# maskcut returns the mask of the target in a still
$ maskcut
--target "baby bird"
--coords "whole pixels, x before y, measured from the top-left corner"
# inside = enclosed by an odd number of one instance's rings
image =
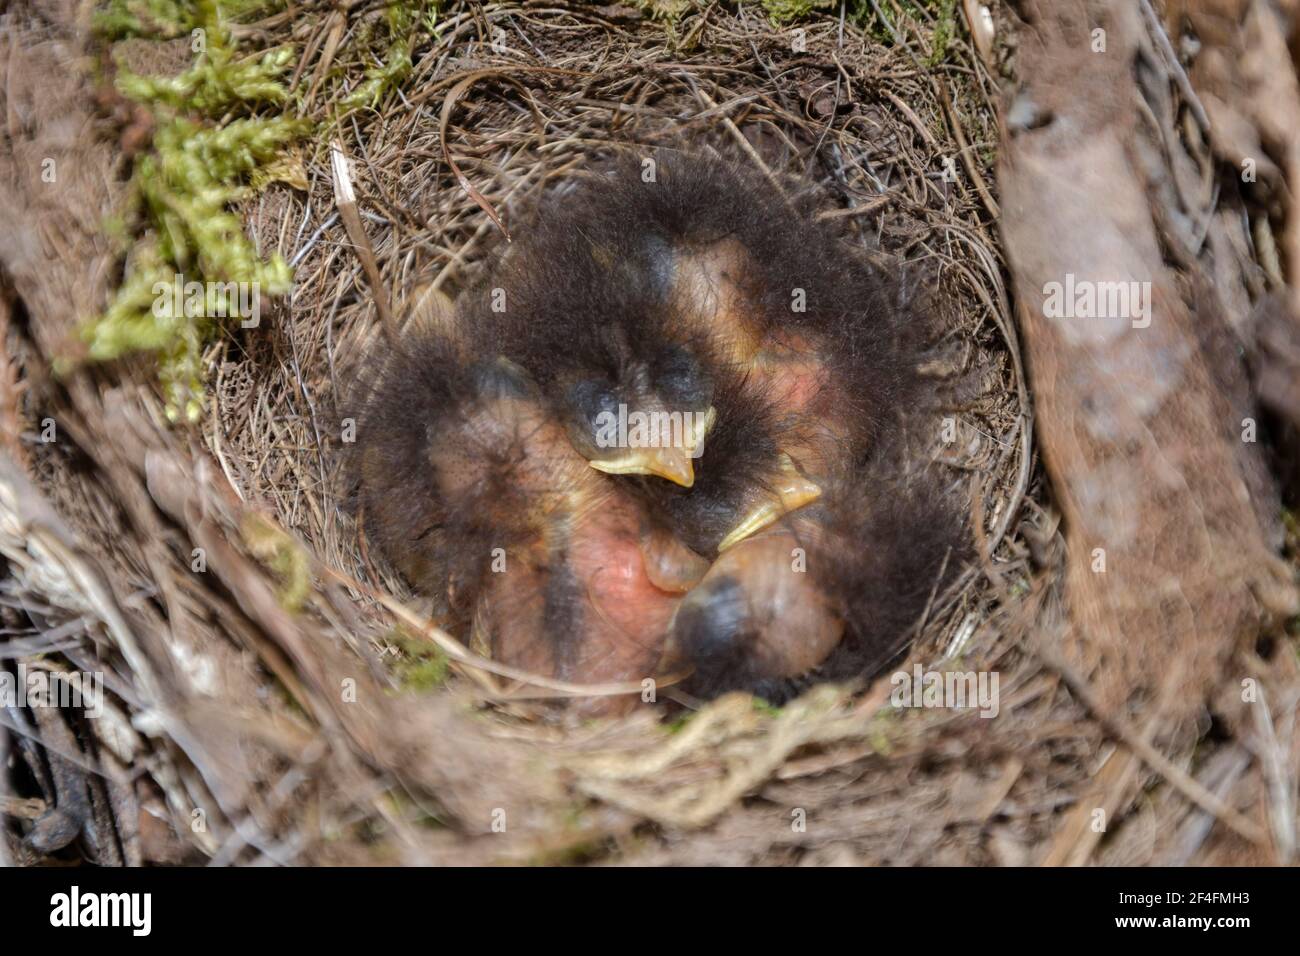
[[[921,406],[915,368],[922,321],[903,276],[876,269],[771,187],[715,158],[661,151],[641,161],[626,157],[552,194],[476,285],[462,293],[451,318],[392,357],[365,420],[370,444],[361,454],[360,495],[369,533],[415,585],[444,599],[444,611],[505,662],[577,682],[637,679],[685,664],[697,695],[747,688],[779,701],[813,677],[849,677],[886,662],[942,582],[960,568],[964,547],[960,524],[935,475],[901,475],[906,420]],[[490,556],[503,554],[510,571],[497,573]]]
[[[441,617],[496,659],[533,673],[583,684],[640,679],[653,675],[679,595],[700,578],[703,568],[645,521],[640,504],[578,455],[526,371],[502,357],[467,355],[462,344],[432,328],[412,331],[379,373],[359,427],[358,502],[367,535],[417,589],[435,598]],[[579,707],[587,714],[619,712],[637,698],[591,698]]]
[[[935,472],[900,474],[898,456],[878,452],[851,474],[840,472],[818,476],[823,490],[816,502],[788,514],[720,553],[675,611],[662,666],[674,669],[687,664],[694,670],[686,688],[702,698],[733,690],[748,690],[779,704],[817,680],[847,680],[874,674],[905,648],[910,631],[939,592],[960,571],[969,551],[954,502]]]
[[[677,332],[681,327],[657,291],[653,268],[625,268],[621,249],[593,245],[584,232],[587,209],[566,206],[562,212],[543,211],[534,229],[512,244],[491,270],[489,282],[463,294],[458,304],[457,324],[482,352],[500,354],[530,370],[578,452],[603,473],[653,475],[686,489],[695,481],[694,463],[715,420],[714,393],[721,384],[710,371],[705,338],[683,341]],[[637,442],[633,448],[618,440],[619,424],[631,417],[656,429],[668,424],[675,440]]]
[[[878,430],[890,427],[906,380],[908,358],[900,342],[911,314],[895,294],[902,285],[851,254],[801,210],[789,207],[765,184],[717,159],[663,150],[644,160],[624,156],[595,176],[547,200],[527,233],[514,243],[463,316],[481,345],[538,372],[539,382],[579,450],[598,470],[668,479],[643,484],[653,496],[683,509],[683,523],[705,552],[724,550],[821,494],[815,478],[835,462],[861,460]],[[686,420],[681,442],[609,451],[597,424],[611,420],[621,408],[650,418]],[[710,452],[712,442],[729,446],[725,456]],[[699,494],[682,494],[703,480]]]
[[[860,490],[872,455],[886,478],[891,453],[878,451],[902,428],[901,419],[916,406],[915,344],[922,326],[901,275],[887,275],[852,252],[804,210],[788,205],[766,184],[715,158],[660,151],[648,160],[625,157],[543,204],[533,224],[492,272],[492,291],[505,300],[501,310],[490,309],[486,289],[465,313],[483,343],[532,368],[547,369],[541,385],[579,452],[598,470],[638,478],[629,483],[649,514],[713,567],[677,612],[669,652],[692,666],[709,687],[750,686],[795,678],[826,660],[845,638],[860,567],[874,566],[864,550],[899,549],[892,559],[908,564],[910,541],[853,540],[843,518],[849,505],[867,507]],[[682,411],[696,425],[678,446],[624,448],[614,455],[599,440],[598,421],[618,408],[668,415]],[[922,478],[906,491],[916,502],[912,518],[955,528]],[[912,570],[936,575],[948,544],[924,553]],[[883,630],[870,621],[853,625],[853,633]],[[924,599],[906,603],[918,615]]]

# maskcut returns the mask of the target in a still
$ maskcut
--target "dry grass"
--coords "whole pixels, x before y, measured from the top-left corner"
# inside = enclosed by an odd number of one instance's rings
[[[933,25],[901,19],[899,42],[886,44],[830,17],[805,23],[806,51],[750,8],[714,4],[677,22],[674,34],[625,10],[558,4],[447,9],[436,40],[417,43],[413,71],[373,109],[339,110],[384,47],[380,4],[360,3],[345,20],[323,3],[245,29],[266,46],[291,39],[307,51],[295,75],[305,114],[327,131],[307,160],[308,194],[273,185],[244,207],[246,226],[263,254],[278,251],[297,268],[295,295],[253,331],[236,331],[212,345],[209,412],[193,432],[168,427],[140,369],[120,367],[67,401],[43,391],[67,423],[83,466],[73,472],[38,447],[33,473],[62,518],[38,515],[36,493],[10,497],[4,554],[36,556],[8,593],[49,603],[48,623],[86,622],[69,633],[106,669],[130,747],[115,756],[100,742],[95,760],[143,775],[121,800],[171,820],[182,838],[123,837],[127,860],[172,857],[228,863],[549,862],[749,864],[833,863],[1244,862],[1270,858],[1267,837],[1234,818],[1263,798],[1265,779],[1240,747],[1181,749],[1164,764],[1132,756],[1147,741],[1180,739],[1171,727],[1092,719],[1085,685],[1047,650],[1065,625],[1059,597],[1063,544],[1035,466],[1028,396],[994,222],[995,82],[961,33],[935,68],[926,64]],[[376,298],[337,214],[327,140],[342,143],[383,287],[400,323],[428,295],[457,293],[501,235],[488,209],[508,227],[544,189],[609,150],[686,141],[758,165],[777,190],[814,190],[824,216],[844,218],[867,249],[930,264],[954,308],[930,373],[950,397],[960,436],[943,457],[970,488],[980,559],[928,611],[906,665],[998,672],[1001,713],[893,709],[887,680],[866,688],[820,687],[776,713],[734,696],[666,721],[664,703],[621,721],[575,724],[519,692],[518,675],[475,657],[425,619],[421,602],[368,555],[342,499],[339,434],[350,375],[380,332]],[[102,582],[83,608],[57,588],[59,572]],[[190,571],[194,547],[205,549],[206,573]],[[1100,807],[1111,825],[1104,835],[1089,825]],[[533,680],[531,693],[573,691]],[[443,657],[452,677],[435,681]]]

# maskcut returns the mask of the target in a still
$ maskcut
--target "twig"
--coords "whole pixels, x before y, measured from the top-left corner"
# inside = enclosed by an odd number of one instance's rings
[[[341,143],[336,140],[331,145],[331,166],[335,199],[339,214],[365,273],[380,317],[382,327],[390,342],[397,341],[397,332],[386,289],[383,284],[370,241],[362,224],[357,206],[347,159]]]
[[[593,697],[616,696],[641,693],[643,688],[640,682],[614,682],[598,684],[577,684],[552,679],[497,662],[473,653],[458,640],[431,622],[419,616],[383,590],[364,584],[342,571],[320,564],[317,570],[342,584],[370,597],[403,623],[434,644],[457,663],[463,665],[470,676],[495,699],[537,699],[546,695],[518,695],[500,690],[479,672],[486,672],[525,684],[555,692],[554,697]],[[684,678],[681,674],[655,679],[658,687],[667,686]]]
[[[1149,28],[1180,90],[1198,122],[1206,133],[1213,133],[1209,118],[1184,69],[1179,61],[1165,30],[1149,0],[1140,0],[1140,4]]]
[[[527,91],[521,84],[505,75],[502,69],[488,69],[470,73],[453,86],[444,99],[440,116],[439,134],[444,160],[462,188],[486,214],[502,233],[508,243],[511,237],[506,227],[487,199],[478,191],[463,173],[452,157],[448,146],[447,135],[451,116],[460,97],[476,82],[491,77],[496,77],[515,86],[527,95]],[[532,105],[534,116],[542,126],[535,104]]]
[[[1268,842],[1264,830],[1232,808],[1173,763],[1150,744],[1122,718],[1109,712],[1101,703],[1086,682],[1058,654],[1039,643],[1032,651],[1066,683],[1072,693],[1112,736],[1119,740],[1193,803],[1214,816],[1244,839],[1256,845],[1264,845]]]

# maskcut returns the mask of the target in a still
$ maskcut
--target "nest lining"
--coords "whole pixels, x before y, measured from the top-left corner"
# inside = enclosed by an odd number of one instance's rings
[[[471,43],[469,56],[421,60],[399,94],[375,111],[354,114],[340,131],[385,287],[398,316],[417,310],[430,296],[451,295],[475,279],[480,262],[503,236],[492,218],[523,219],[542,191],[579,174],[611,151],[688,143],[755,165],[777,190],[814,189],[821,197],[821,216],[844,219],[864,249],[929,265],[953,307],[946,341],[929,370],[938,385],[961,380],[956,437],[943,457],[969,476],[988,550],[1005,548],[1029,475],[1020,375],[995,242],[987,226],[991,196],[954,165],[964,153],[987,165],[995,128],[985,89],[955,69],[941,78],[925,74],[906,48],[885,48],[829,21],[807,29],[807,52],[793,53],[788,34],[746,14],[719,20],[708,33],[708,55],[682,56],[654,23],[611,24],[591,14],[559,9],[520,19],[528,62]],[[422,601],[368,554],[343,503],[336,426],[350,415],[337,401],[378,334],[378,317],[362,270],[335,221],[330,180],[318,166],[311,195],[269,194],[246,213],[251,233],[298,265],[292,308],[274,325],[273,342],[246,343],[262,352],[239,357],[238,342],[224,342],[208,430],[246,498],[264,502],[327,563],[418,610]],[[973,569],[932,607],[916,644],[925,661],[977,656],[990,603],[986,581]],[[473,22],[450,19],[442,42],[475,29]],[[960,144],[948,124],[960,108],[969,111]],[[369,651],[383,653],[385,624],[377,617]],[[457,184],[456,168],[466,176],[483,202]],[[534,718],[538,712],[515,704],[505,709]],[[604,44],[597,69],[591,59],[599,40]],[[763,67],[754,72],[754,48]]]
[[[955,307],[946,350],[929,369],[938,383],[958,373],[977,373],[960,397],[948,461],[972,473],[992,548],[1000,546],[1017,511],[1011,498],[1025,494],[1026,442],[1020,432],[1023,386],[1000,331],[1009,329],[1005,296],[977,192],[944,182],[943,172],[960,147],[945,153],[899,90],[925,98],[924,83],[909,91],[883,63],[868,82],[890,90],[882,102],[834,103],[841,77],[833,63],[772,64],[795,88],[809,91],[805,103],[753,89],[753,78],[716,61],[659,69],[642,54],[621,71],[607,63],[598,80],[548,71],[500,73],[477,63],[446,65],[450,80],[422,85],[418,74],[409,83],[410,92],[380,112],[354,117],[352,152],[362,209],[396,314],[411,314],[433,295],[452,294],[474,278],[481,258],[502,236],[475,198],[459,187],[441,146],[434,94],[452,88],[452,79],[480,73],[454,104],[446,149],[488,205],[510,220],[526,211],[548,185],[579,174],[607,151],[687,142],[756,163],[776,189],[810,187],[826,195],[822,215],[848,218],[863,247],[914,261],[930,261]],[[337,402],[375,338],[378,320],[358,262],[344,246],[341,225],[327,223],[332,205],[328,178],[318,177],[308,204],[290,196],[268,197],[248,217],[255,235],[286,236],[277,248],[299,267],[292,309],[277,326],[276,358],[239,362],[225,342],[209,428],[247,493],[273,503],[278,518],[339,569],[408,599],[408,589],[367,557],[340,499],[338,425],[351,416]],[[833,112],[820,122],[796,114],[815,110],[829,93]],[[927,635],[938,644],[961,623],[941,614],[947,633]],[[626,41],[625,58],[638,48],[633,37]],[[546,62],[565,62],[549,50]],[[954,593],[940,612],[960,601]],[[662,33],[647,31],[662,47]]]
[[[174,688],[108,640],[128,686],[123,710],[161,712],[137,754],[186,848],[225,861],[469,862],[630,858],[642,862],[735,862],[849,859],[882,862],[1017,862],[1053,828],[1052,814],[1087,781],[1101,735],[1019,647],[1026,629],[1056,620],[1054,528],[1037,505],[1027,402],[995,234],[989,169],[996,131],[988,72],[961,43],[932,71],[921,62],[926,24],[889,47],[831,19],[801,24],[807,49],[794,52],[790,33],[741,8],[682,23],[689,49],[671,46],[661,26],[634,16],[560,6],[452,13],[400,87],[375,109],[351,113],[333,132],[352,161],[359,206],[395,313],[468,283],[499,234],[484,204],[509,222],[544,190],[611,149],[687,141],[753,162],[776,188],[813,188],[868,248],[931,265],[953,307],[946,340],[929,370],[937,383],[953,383],[956,436],[943,457],[969,480],[981,560],[927,614],[912,657],[1003,671],[1003,719],[985,723],[969,712],[892,713],[883,684],[863,694],[821,686],[773,715],[740,698],[723,698],[672,728],[651,711],[596,725],[547,722],[530,703],[493,703],[491,665],[453,661],[454,679],[417,693],[405,679],[440,638],[420,613],[418,599],[368,555],[341,500],[339,427],[348,414],[336,401],[379,331],[373,292],[337,218],[326,148],[315,151],[307,196],[274,185],[245,206],[245,224],[264,254],[276,249],[297,268],[294,296],[254,331],[233,331],[207,350],[212,373],[208,413],[191,439],[168,427],[140,368],[119,368],[125,387],[104,400],[104,419],[124,428],[125,456],[145,463],[104,483],[39,464],[43,491],[60,504],[113,577],[161,592],[171,617],[187,604],[192,632],[169,639]],[[322,92],[307,105],[322,120],[369,66],[349,24],[330,65],[316,43],[299,79]],[[99,483],[129,497],[147,486],[175,528],[156,522],[164,553],[128,530],[145,520],[129,505],[103,503]],[[992,842],[980,835],[981,811],[1011,793],[1020,809]],[[272,18],[267,39],[310,39],[326,22]],[[208,549],[217,574],[197,580],[175,561],[195,543]],[[822,827],[811,836],[790,830],[790,806],[805,809]],[[486,41],[497,23],[522,41],[497,54]],[[96,448],[88,468],[112,473],[111,454]],[[207,831],[188,826],[195,808],[204,809]],[[484,202],[459,187],[453,161]],[[76,441],[94,446],[89,422]]]

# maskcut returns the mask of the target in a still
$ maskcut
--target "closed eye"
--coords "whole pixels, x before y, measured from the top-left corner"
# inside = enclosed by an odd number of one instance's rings
[[[617,414],[618,398],[612,389],[602,382],[586,380],[577,383],[568,390],[568,398],[579,419],[594,428],[601,413]]]
[[[676,346],[663,351],[657,360],[653,378],[658,391],[666,401],[688,408],[702,407],[710,402],[712,394],[712,381],[707,371],[690,351]]]

